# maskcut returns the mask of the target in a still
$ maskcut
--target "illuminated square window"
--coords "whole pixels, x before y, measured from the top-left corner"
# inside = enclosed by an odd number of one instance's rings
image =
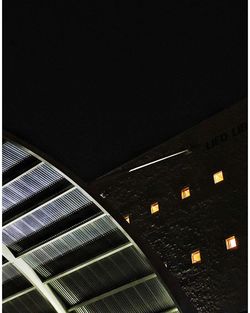
[[[126,221],[126,222],[130,224],[130,214],[128,214],[124,216],[124,218]]]
[[[213,173],[214,184],[216,184],[224,180],[223,173],[224,172],[220,171],[218,172],[214,174]]]
[[[155,213],[159,212],[159,206],[158,202],[154,202],[156,203],[151,204],[151,214],[155,214]]]
[[[199,263],[201,262],[201,257],[200,250],[196,250],[198,251],[193,252],[191,255],[192,264]]]
[[[188,197],[190,197],[191,193],[190,195],[190,188],[188,187],[186,187],[182,189],[181,192],[181,198],[184,199]]]
[[[226,246],[227,250],[236,249],[237,247],[237,241],[235,236],[232,236],[230,237],[226,239],[225,238]]]

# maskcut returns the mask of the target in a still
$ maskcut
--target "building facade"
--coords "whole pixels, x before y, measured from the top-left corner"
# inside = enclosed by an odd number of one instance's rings
[[[151,248],[160,259],[170,273],[174,275],[183,290],[198,312],[225,312],[229,313],[246,312],[247,308],[247,152],[247,145],[246,100],[241,102],[223,111],[133,160],[93,182],[89,187],[89,191],[106,206],[111,208],[123,216],[129,225]]]

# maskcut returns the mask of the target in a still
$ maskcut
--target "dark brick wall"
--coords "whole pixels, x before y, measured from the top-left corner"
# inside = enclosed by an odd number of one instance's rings
[[[124,215],[129,213],[131,217],[131,227],[136,227],[142,238],[148,242],[150,246],[166,265],[168,270],[176,277],[184,291],[198,312],[224,312],[231,313],[245,311],[247,306],[247,179],[246,140],[247,136],[246,127],[246,104],[241,102],[148,152],[107,175],[95,181],[91,187],[96,193],[105,195],[105,204]],[[193,153],[177,156],[173,158],[131,173],[126,172],[129,169],[179,151],[190,146]],[[225,247],[225,238],[235,234],[240,242],[237,250],[227,251]],[[201,264],[191,264],[191,252],[200,248],[202,260]],[[224,182],[213,184],[213,173],[223,170],[224,176]],[[182,200],[180,196],[181,189],[189,185],[192,197]],[[156,201],[160,204],[160,212],[154,216],[150,214],[150,204]]]

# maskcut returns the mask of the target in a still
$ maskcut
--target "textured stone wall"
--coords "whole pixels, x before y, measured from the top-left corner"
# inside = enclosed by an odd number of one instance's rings
[[[131,222],[131,227],[136,227],[142,238],[146,240],[154,251],[166,265],[168,270],[176,277],[184,291],[198,312],[223,312],[232,313],[246,311],[247,303],[246,293],[247,277],[247,207],[246,112],[246,107],[245,103],[239,103],[150,151],[94,182],[92,186],[98,194],[102,194],[107,206],[111,207],[123,215],[130,214]],[[129,173],[125,171],[140,165],[179,151],[188,147],[192,149],[191,153],[175,157],[134,172]],[[225,239],[231,235],[236,235],[239,241],[239,249],[227,252],[225,245]],[[191,264],[191,254],[195,249],[200,249],[202,262],[198,264]],[[215,185],[213,181],[213,174],[220,170],[224,172],[224,181]],[[189,185],[191,192],[191,197],[181,200],[181,189]],[[150,212],[150,204],[157,201],[161,211],[153,216]]]

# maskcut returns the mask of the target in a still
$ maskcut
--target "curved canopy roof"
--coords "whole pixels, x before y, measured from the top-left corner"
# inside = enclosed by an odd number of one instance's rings
[[[173,299],[166,284],[154,269],[146,256],[130,236],[116,220],[96,201],[87,192],[59,170],[32,152],[17,144],[6,140],[3,144],[3,186],[2,190],[3,206],[3,269],[3,312],[8,313],[55,312],[62,313],[71,312],[86,313],[107,312],[141,313],[182,312]]]

